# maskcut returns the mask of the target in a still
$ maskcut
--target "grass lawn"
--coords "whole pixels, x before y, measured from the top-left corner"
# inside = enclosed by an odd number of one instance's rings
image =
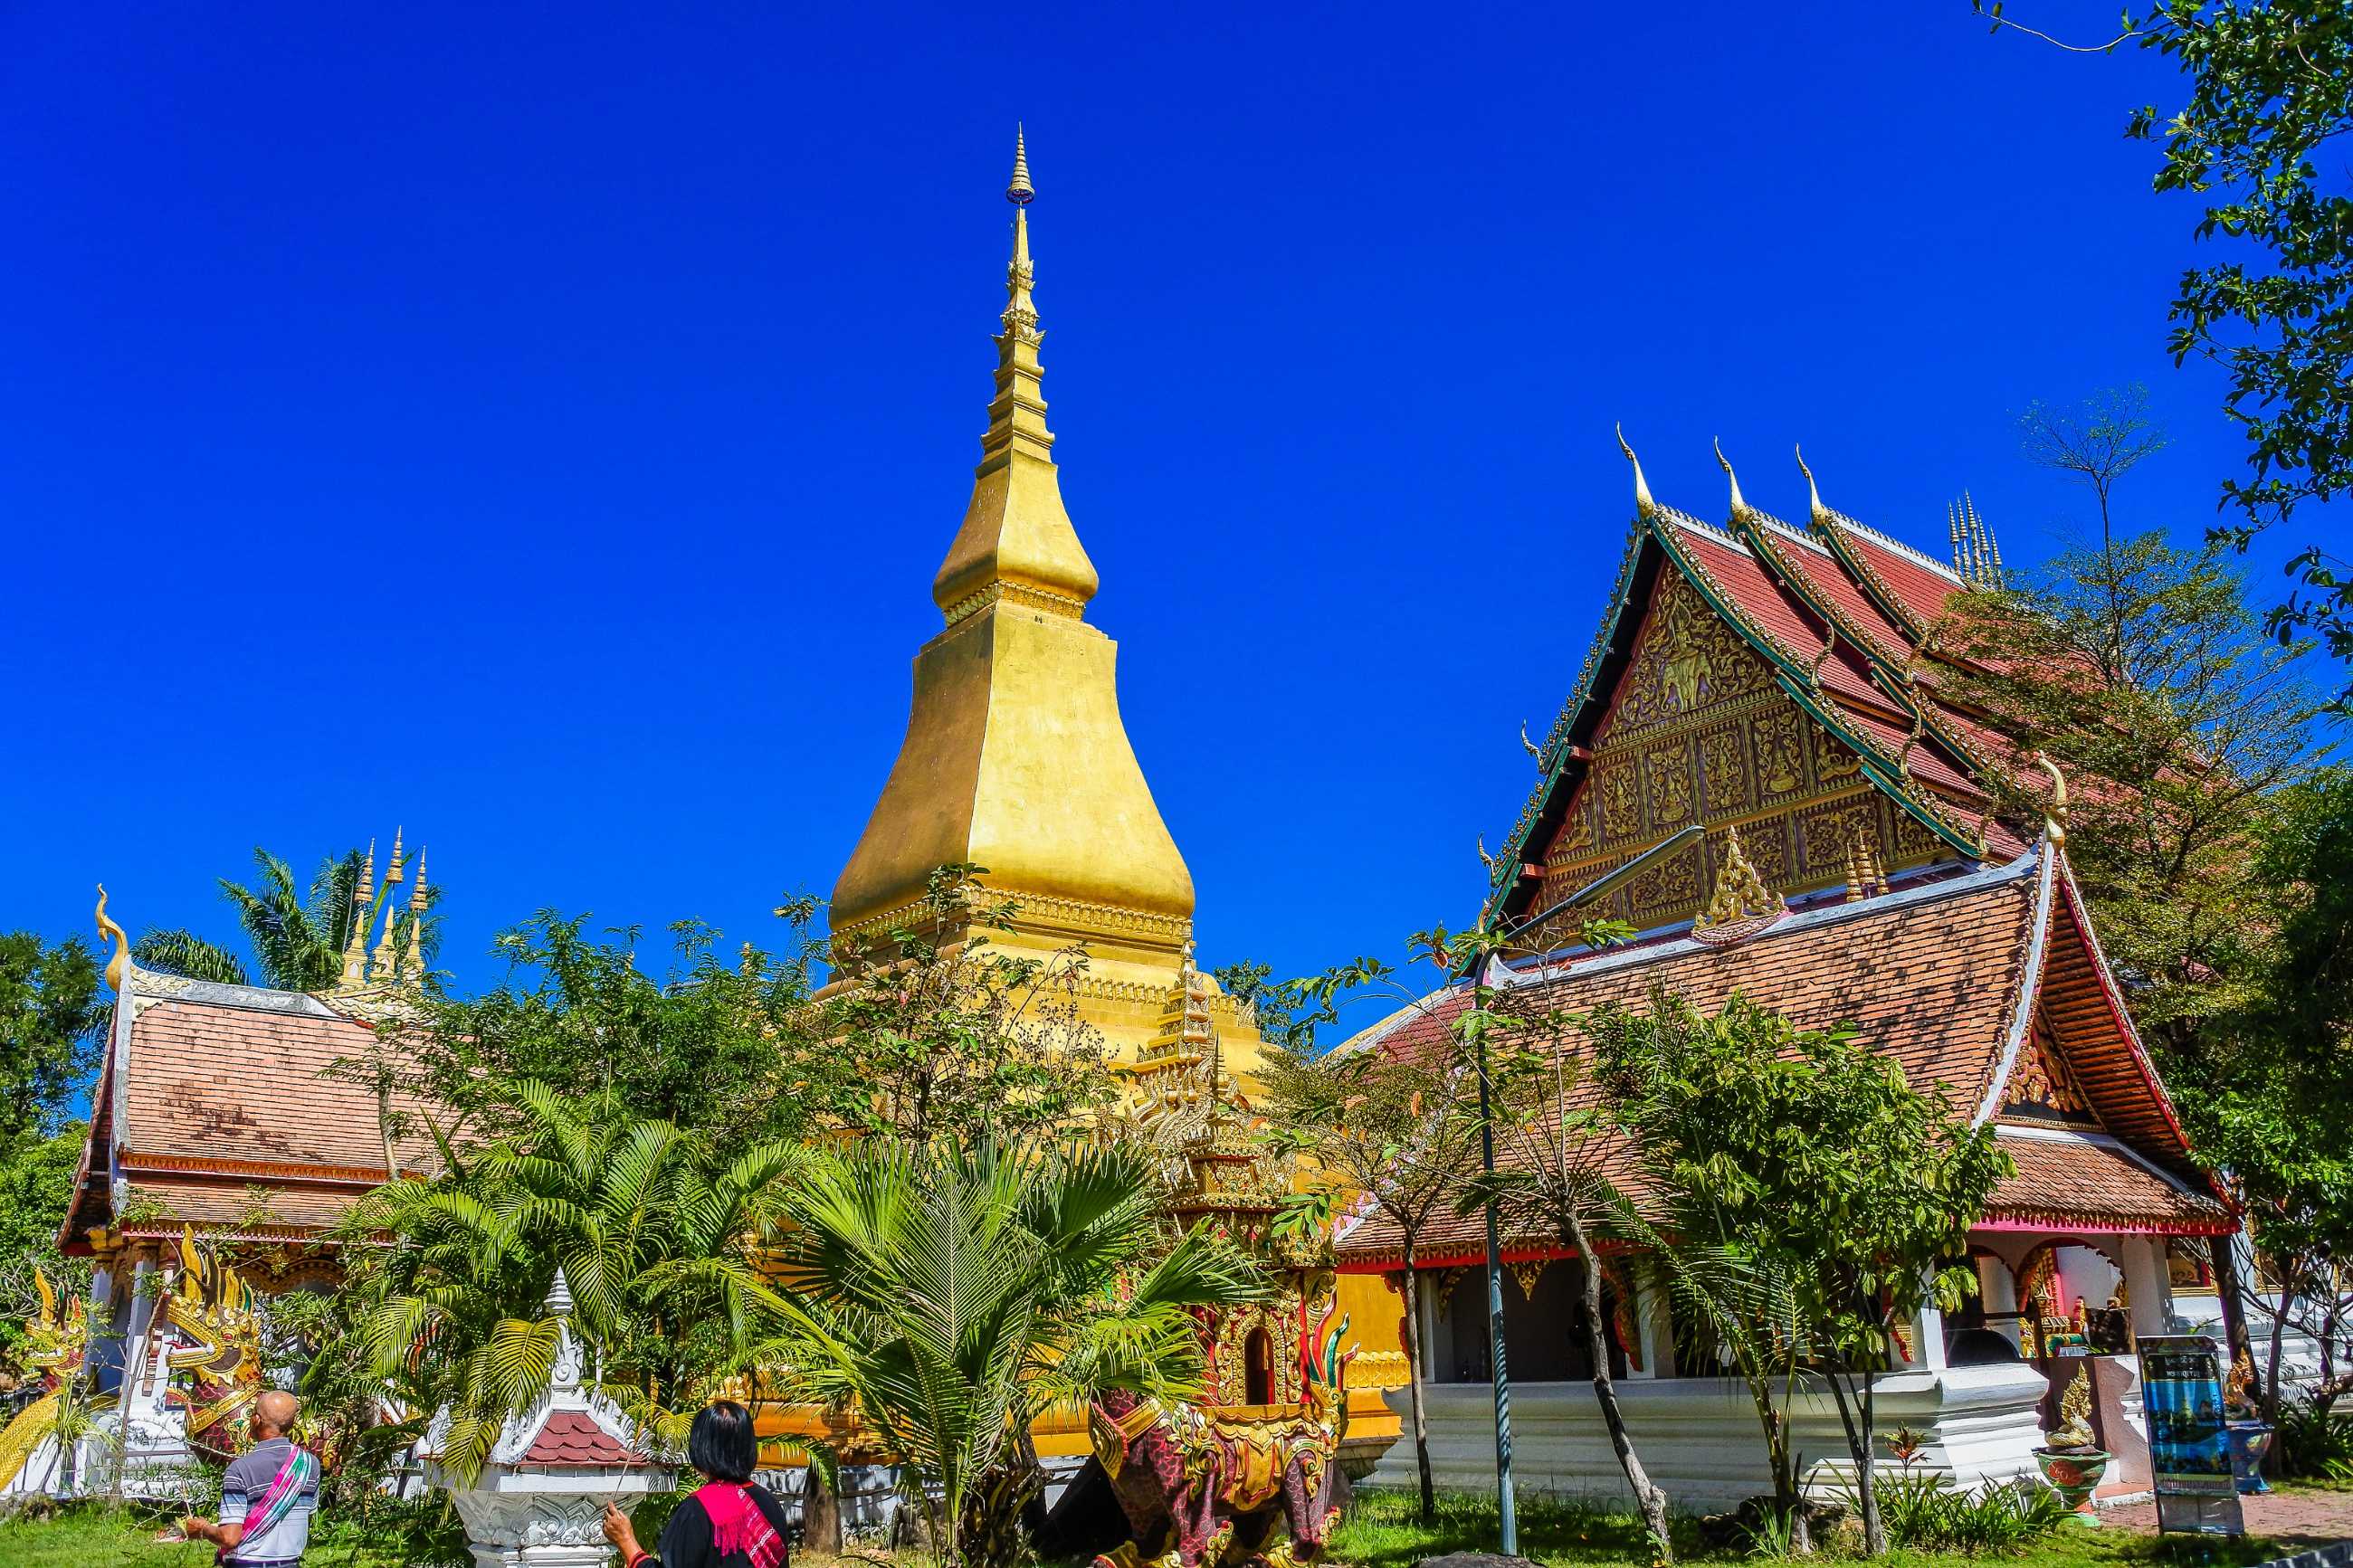
[[[164,1520],[144,1511],[109,1512],[99,1509],[74,1508],[49,1521],[0,1522],[0,1568],[210,1568],[215,1557],[212,1546],[193,1542],[160,1543],[153,1538],[166,1526]],[[400,1560],[332,1542],[313,1547],[304,1557],[304,1568],[405,1568]]]
[[[1497,1512],[1493,1496],[1440,1492],[1436,1521],[1425,1527],[1415,1519],[1415,1500],[1409,1492],[1369,1489],[1358,1492],[1329,1547],[1329,1561],[1354,1568],[1409,1568],[1423,1558],[1457,1551],[1493,1551]],[[2032,1568],[2232,1568],[2286,1556],[2300,1548],[2262,1537],[2160,1537],[2118,1529],[2090,1531],[2068,1523],[2005,1561]],[[1638,1521],[1629,1512],[1580,1501],[1524,1495],[1518,1503],[1522,1553],[1542,1563],[1561,1565],[1645,1563],[1650,1558]],[[1675,1544],[1679,1561],[1763,1563],[1741,1550],[1706,1552],[1694,1527],[1680,1521]],[[1905,1551],[1883,1560],[1896,1568],[1982,1568],[1988,1558]]]

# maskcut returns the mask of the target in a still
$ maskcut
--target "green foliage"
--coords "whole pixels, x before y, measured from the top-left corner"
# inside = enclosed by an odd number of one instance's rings
[[[391,1235],[385,1248],[353,1247],[359,1332],[371,1374],[387,1381],[408,1408],[452,1412],[442,1461],[461,1476],[478,1468],[503,1422],[547,1387],[558,1347],[558,1321],[543,1306],[559,1267],[571,1289],[574,1332],[596,1343],[607,1390],[671,1442],[753,1340],[755,1311],[774,1297],[754,1266],[754,1248],[773,1229],[784,1181],[810,1158],[799,1146],[763,1142],[723,1155],[707,1139],[662,1120],[632,1120],[609,1094],[575,1103],[542,1083],[511,1085],[503,1096],[512,1131],[475,1152],[444,1145],[442,1175],[388,1183],[354,1209],[344,1227],[351,1237]]]
[[[1884,1550],[1873,1503],[1873,1376],[1895,1363],[1895,1331],[1928,1302],[1954,1308],[1973,1279],[1966,1264],[1966,1236],[2011,1164],[1988,1128],[1968,1126],[1940,1086],[1913,1087],[1896,1062],[1874,1053],[1849,1028],[1812,1033],[1736,995],[1712,1017],[1672,996],[1654,993],[1646,1009],[1605,1009],[1591,1019],[1599,1073],[1635,1142],[1643,1173],[1669,1206],[1672,1218],[1647,1237],[1663,1253],[1677,1298],[1713,1325],[1740,1366],[1765,1426],[1783,1511],[1795,1500],[1794,1461],[1787,1447],[1787,1392],[1800,1363],[1824,1377],[1840,1407],[1859,1476],[1868,1550]]]
[[[2275,924],[2240,1003],[2169,1066],[2184,1124],[2201,1160],[2227,1173],[2253,1217],[2256,1238],[2308,1331],[2341,1342],[2346,1310],[2338,1273],[2353,1258],[2353,1156],[2344,1139],[2345,1106],[2353,1100],[2353,772],[2340,766],[2283,793],[2253,867],[2250,885],[2275,911]]]
[[[24,1321],[37,1311],[38,1298],[34,1271],[45,1273],[64,1300],[87,1289],[88,1261],[65,1259],[57,1250],[56,1237],[72,1186],[87,1130],[84,1124],[70,1121],[46,1137],[29,1132],[0,1140],[0,1361],[4,1361],[22,1340]]]
[[[691,1127],[723,1150],[807,1127],[812,1108],[781,1040],[797,1037],[808,1000],[807,969],[798,953],[780,962],[747,944],[732,961],[718,953],[719,931],[696,921],[673,925],[668,969],[650,973],[639,967],[637,928],[589,935],[586,918],[543,910],[496,940],[512,967],[500,986],[479,998],[438,1000],[424,1027],[403,1032],[385,1061],[350,1064],[360,1077],[389,1065],[404,1085],[449,1114],[442,1131],[458,1140],[501,1122],[514,1082],[530,1079],[573,1099],[607,1096],[637,1116]]]
[[[250,981],[245,963],[232,950],[183,929],[147,931],[132,947],[132,956],[142,966],[194,978],[299,991],[326,990],[338,984],[357,908],[354,898],[369,852],[356,847],[322,860],[305,890],[287,863],[259,846],[252,851],[259,876],[252,887],[224,878],[219,884],[259,965],[260,980]],[[427,911],[420,918],[401,908],[396,916],[396,943],[405,952],[421,937],[427,964],[438,946],[438,921],[429,908],[438,900],[439,889],[427,888]],[[379,898],[390,897],[392,886],[378,889]]]
[[[2223,408],[2248,439],[2249,478],[2224,481],[2221,504],[2234,516],[2212,535],[2238,548],[2308,503],[2326,503],[2353,489],[2353,193],[2348,194],[2345,160],[2329,146],[2353,130],[2353,21],[2339,0],[2168,0],[2126,15],[2125,31],[2102,47],[2133,44],[2169,59],[2184,77],[2188,96],[2170,114],[2147,104],[2129,115],[2127,135],[2162,145],[2155,190],[2192,194],[2203,207],[2194,236],[2225,242],[2222,258],[2183,272],[2170,314],[2169,346],[2178,364],[2193,356],[2220,364],[2228,377]],[[2302,589],[2271,612],[2268,624],[2283,641],[2306,630],[2319,635],[2340,659],[2353,660],[2353,574],[2317,545],[2289,563]],[[2000,0],[1972,0],[1999,30],[2007,24]]]
[[[1907,1466],[1881,1480],[1878,1502],[1890,1543],[1897,1549],[1984,1555],[2015,1556],[2067,1521],[2068,1511],[2055,1492],[2036,1484],[1989,1483],[1973,1491],[1963,1491],[1945,1471]]]
[[[1039,1135],[1106,1109],[1116,1094],[1101,1034],[1080,1018],[1078,991],[1087,973],[1087,952],[1077,945],[1040,958],[998,947],[989,934],[1011,930],[1018,902],[984,886],[986,868],[961,862],[935,869],[921,902],[872,943],[837,942],[828,955],[833,981],[783,1045],[795,1077],[794,1093],[825,1123],[923,1142],[939,1137],[964,1142]]]
[[[1148,1152],[1123,1143],[915,1144],[885,1136],[818,1151],[783,1201],[789,1229],[779,1331],[751,1358],[762,1367],[781,1367],[785,1395],[856,1413],[885,1449],[901,1457],[944,1564],[997,1561],[1044,1478],[1026,1443],[1030,1424],[1044,1409],[1122,1387],[1163,1400],[1198,1396],[1201,1367],[1196,1310],[1255,1300],[1264,1289],[1249,1260],[1206,1226],[1170,1240],[1160,1213],[1161,1184]]]
[[[815,931],[816,901],[798,899],[776,910],[787,931],[781,954],[746,943],[723,957],[717,930],[691,920],[671,926],[669,963],[658,973],[641,967],[636,927],[591,936],[586,917],[543,911],[498,939],[513,967],[504,984],[479,999],[439,1001],[424,1028],[406,1032],[385,1061],[348,1064],[355,1077],[390,1070],[404,1086],[455,1113],[451,1133],[500,1113],[498,1084],[528,1077],[571,1095],[613,1094],[636,1113],[693,1126],[721,1149],[829,1130],[976,1139],[987,1130],[1015,1136],[1078,1120],[1107,1104],[1114,1089],[1101,1037],[1076,1012],[1084,954],[1033,959],[992,947],[987,934],[1008,925],[1015,908],[975,881],[982,868],[957,865],[935,872],[923,904],[872,947],[835,952]],[[971,922],[972,940],[942,941]]]
[[[2299,678],[2295,651],[2265,645],[2241,578],[2211,551],[2179,551],[2156,532],[2063,551],[2038,576],[2004,592],[1970,595],[1942,628],[1945,646],[1984,668],[1949,672],[1949,691],[2020,746],[2011,780],[1995,782],[2004,812],[2039,817],[2047,786],[2023,758],[2039,747],[2058,760],[2070,778],[2069,864],[2090,900],[2105,952],[2129,985],[2135,1024],[2168,1051],[2184,1050],[2202,1026],[2240,1001],[2263,932],[2273,923],[2268,894],[2249,870],[2277,791],[2309,770],[2315,740],[2309,721],[2319,699]]]
[[[52,944],[29,931],[0,934],[0,1139],[53,1130],[75,1097],[90,1062],[95,1037],[110,1015],[110,999],[100,988],[100,966],[78,936]]]
[[[2353,1482],[2353,1410],[2337,1410],[2333,1402],[2301,1395],[2284,1404],[2279,1413],[2273,1447],[2265,1469],[2274,1479]]]

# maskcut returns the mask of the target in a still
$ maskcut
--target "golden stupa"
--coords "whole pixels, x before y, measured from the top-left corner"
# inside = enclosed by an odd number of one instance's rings
[[[1083,943],[1089,962],[1080,986],[1080,1012],[1131,1063],[1163,1032],[1171,994],[1203,984],[1188,962],[1195,897],[1191,876],[1157,808],[1122,722],[1115,685],[1116,643],[1083,618],[1100,581],[1063,506],[1047,426],[1026,208],[1034,195],[1022,142],[1017,135],[1012,251],[989,422],[969,504],[932,587],[946,626],[916,654],[909,726],[881,795],[832,893],[836,935],[877,934],[921,903],[929,876],[942,865],[970,863],[987,868],[981,881],[1018,904],[1010,930],[987,932],[991,943],[1039,958]],[[1230,1064],[1244,1071],[1257,1059],[1258,1033],[1230,998],[1217,993],[1211,1004]]]

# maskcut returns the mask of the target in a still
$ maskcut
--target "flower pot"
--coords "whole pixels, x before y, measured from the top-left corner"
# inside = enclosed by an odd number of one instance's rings
[[[2033,1452],[2043,1479],[2056,1490],[2076,1522],[2091,1529],[2102,1525],[2091,1497],[2103,1477],[2112,1456],[2101,1450],[2066,1451],[2040,1447]]]
[[[2232,1421],[2226,1425],[2226,1437],[2236,1490],[2242,1494],[2268,1493],[2271,1489],[2262,1475],[2261,1468],[2274,1437],[2274,1429],[2271,1424],[2259,1420]]]

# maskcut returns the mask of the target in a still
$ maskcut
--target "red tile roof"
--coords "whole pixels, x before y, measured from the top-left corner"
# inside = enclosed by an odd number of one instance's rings
[[[646,1463],[646,1456],[630,1449],[608,1433],[584,1411],[558,1410],[550,1415],[518,1463],[546,1468],[607,1468]]]
[[[1997,1223],[2052,1228],[2086,1228],[2108,1231],[2143,1229],[2169,1234],[2229,1234],[2237,1225],[2230,1211],[2211,1194],[2137,1160],[2119,1144],[2071,1133],[2053,1135],[2040,1129],[1998,1127],[2000,1146],[2010,1154],[2018,1170],[2000,1186],[1989,1207],[1987,1219]]]
[[[2031,964],[2042,871],[2038,859],[1866,900],[1802,911],[1737,947],[1714,948],[1688,938],[1666,939],[1616,952],[1583,956],[1542,975],[1520,974],[1499,1008],[1585,1012],[1607,1005],[1642,1007],[1655,986],[1715,1013],[1736,993],[1811,1031],[1849,1024],[1877,1050],[1898,1060],[1914,1084],[1943,1084],[1959,1118],[1973,1118],[1990,1097],[2031,976],[2054,1037],[2100,1125],[2201,1190],[2171,1111],[2122,1015],[2105,1011],[2105,972],[2071,909],[2072,879],[2055,872],[2041,963]],[[1452,1024],[1469,1004],[1458,987],[1344,1046],[1415,1056],[1447,1050]],[[2147,1224],[2160,1180],[2131,1181],[2144,1168],[2120,1153],[2086,1169],[2122,1163],[2125,1173],[2086,1191],[2084,1215],[2098,1213],[2102,1194],[2118,1197],[2110,1229]],[[1483,1250],[1483,1219],[1447,1215],[1419,1235],[1417,1250],[1431,1260]],[[1384,1217],[1369,1215],[1339,1242],[1342,1258],[1359,1267],[1400,1257],[1404,1237]],[[1596,1157],[1639,1194],[1639,1175],[1626,1152],[1609,1147]],[[1549,1234],[1507,1236],[1506,1249],[1559,1250]],[[2211,1217],[2221,1208],[2207,1197],[2180,1211]],[[2013,1194],[2021,1205],[2048,1189],[2021,1184]],[[1592,1103],[1590,1085],[1572,1089],[1571,1105]],[[1528,1155],[1507,1147],[1498,1152],[1504,1165]]]

